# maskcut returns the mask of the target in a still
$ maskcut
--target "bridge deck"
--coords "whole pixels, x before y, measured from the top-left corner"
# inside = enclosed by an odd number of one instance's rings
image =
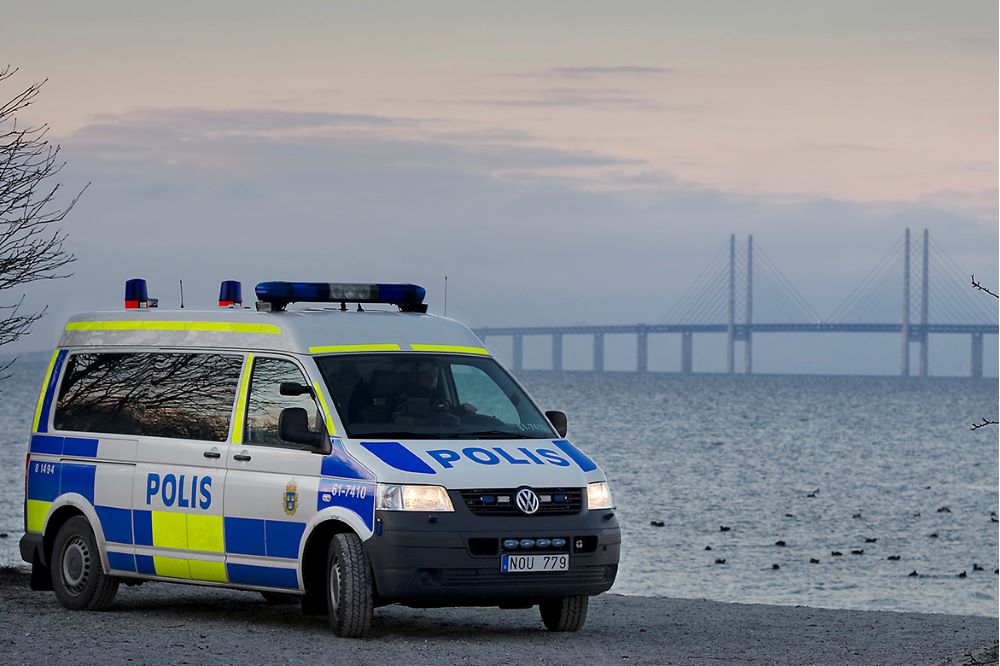
[[[497,327],[484,327],[473,329],[478,336],[553,335],[688,333],[725,333],[729,330],[726,324],[639,324]],[[902,333],[901,323],[868,323],[846,324],[814,323],[810,324],[792,323],[755,323],[751,324],[735,324],[734,331],[737,336],[745,337],[747,332],[756,333]],[[999,326],[991,324],[929,324],[925,326],[918,324],[910,324],[911,335],[918,336],[925,332],[931,334],[998,334]]]

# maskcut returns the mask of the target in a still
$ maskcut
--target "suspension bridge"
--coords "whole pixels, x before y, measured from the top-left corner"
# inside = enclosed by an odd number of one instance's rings
[[[983,376],[983,336],[998,334],[998,313],[995,300],[971,290],[969,272],[958,267],[924,229],[919,246],[908,229],[829,317],[821,317],[750,235],[745,242],[737,242],[735,234],[659,323],[494,327],[474,329],[481,339],[505,335],[512,337],[513,371],[523,370],[525,336],[551,337],[551,370],[563,370],[563,337],[570,335],[593,336],[593,371],[604,371],[604,338],[607,334],[636,336],[636,371],[648,371],[649,335],[680,335],[680,373],[694,373],[694,335],[726,335],[726,366],[728,374],[736,373],[737,343],[742,345],[744,373],[753,373],[753,336],[771,333],[870,333],[895,334],[900,338],[900,375],[928,376],[929,338],[931,334],[969,335],[971,377]],[[917,368],[911,369],[911,345],[917,345]]]

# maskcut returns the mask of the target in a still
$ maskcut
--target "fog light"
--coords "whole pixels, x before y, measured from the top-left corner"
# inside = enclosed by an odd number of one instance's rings
[[[564,538],[553,538],[551,542],[552,547],[561,549],[565,547],[567,543]]]
[[[551,545],[551,541],[545,538],[541,538],[536,541],[536,546],[539,548],[547,548]]]
[[[584,543],[581,539],[577,539],[574,545],[576,550],[582,550],[583,548]]]
[[[512,550],[517,548],[519,543],[518,539],[503,539],[503,548],[507,550]]]
[[[534,539],[521,539],[519,543],[520,547],[528,549],[534,547],[535,543]]]

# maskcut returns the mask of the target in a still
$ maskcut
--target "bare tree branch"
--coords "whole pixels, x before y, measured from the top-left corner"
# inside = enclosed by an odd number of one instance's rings
[[[85,190],[86,186],[66,203],[62,204],[61,184],[53,181],[66,164],[60,158],[60,146],[49,143],[47,125],[27,126],[18,122],[17,114],[34,104],[45,80],[27,86],[5,101],[0,101],[0,346],[11,343],[30,332],[32,325],[45,315],[45,308],[37,312],[23,312],[24,296],[12,297],[3,293],[37,281],[63,278],[71,275],[65,268],[76,259],[63,248],[67,237],[60,226]],[[8,65],[0,67],[0,85],[18,73],[18,69]],[[4,379],[12,361],[0,366],[0,380]]]
[[[977,423],[973,423],[970,429],[974,431],[986,426],[993,425],[1000,425],[997,421],[989,420],[983,417],[981,421]]]
[[[971,275],[973,289],[974,288],[980,290],[992,295],[996,298],[1000,298],[998,294],[983,286],[975,278],[974,274]]]

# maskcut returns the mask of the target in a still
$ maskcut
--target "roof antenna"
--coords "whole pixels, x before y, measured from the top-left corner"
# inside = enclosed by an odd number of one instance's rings
[[[184,309],[183,280],[179,280],[180,290],[180,309]]]
[[[448,277],[446,274],[444,277],[444,316],[447,317],[447,307],[448,285]]]

